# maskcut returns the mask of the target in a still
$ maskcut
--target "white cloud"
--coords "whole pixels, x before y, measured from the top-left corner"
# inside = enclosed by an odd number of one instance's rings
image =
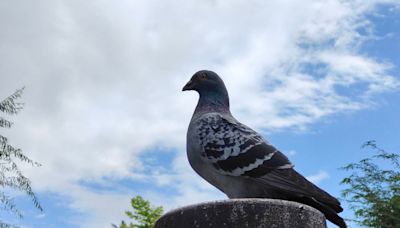
[[[316,174],[312,175],[306,177],[307,179],[315,184],[317,184],[324,180],[329,178],[329,174],[325,171],[320,171]]]
[[[290,157],[292,157],[296,155],[297,153],[297,151],[293,150],[289,150],[288,152],[287,150],[287,155]]]
[[[197,201],[222,197],[222,195],[196,176],[187,163],[184,152],[185,132],[197,98],[194,93],[181,94],[180,89],[195,71],[206,68],[217,71],[225,80],[231,96],[233,113],[241,120],[255,128],[269,130],[286,129],[305,129],[312,123],[332,114],[362,109],[369,106],[374,94],[399,88],[399,80],[388,73],[391,65],[360,53],[358,47],[367,37],[362,37],[356,30],[361,27],[373,30],[364,15],[374,9],[378,3],[397,3],[393,1],[252,1],[200,1],[194,2],[177,0],[166,3],[159,1],[122,1],[111,3],[107,1],[44,1],[33,4],[18,4],[13,1],[4,1],[0,9],[1,29],[0,81],[0,96],[4,97],[24,84],[27,88],[24,97],[26,108],[15,119],[16,124],[9,134],[12,143],[23,148],[28,155],[42,163],[43,167],[26,169],[37,191],[51,191],[72,197],[72,206],[93,214],[84,226],[99,225],[106,221],[114,221],[121,217],[129,196],[115,193],[95,193],[80,186],[82,180],[101,182],[104,176],[114,180],[127,179],[145,181],[152,177],[158,186],[176,186],[176,195],[164,200],[150,191],[146,193],[153,201],[170,205],[181,205]],[[179,151],[169,172],[144,173],[147,164],[137,157],[157,145]],[[367,86],[356,96],[341,94],[337,88],[343,86],[349,89],[361,83]],[[321,69],[313,69],[313,74],[306,68],[319,63]],[[113,206],[113,213],[99,208],[105,205]]]

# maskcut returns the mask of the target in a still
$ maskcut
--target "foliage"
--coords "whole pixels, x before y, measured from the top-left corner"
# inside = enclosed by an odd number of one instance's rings
[[[11,146],[8,142],[7,137],[0,135],[0,210],[2,210],[10,212],[21,218],[22,214],[17,208],[12,197],[11,197],[6,193],[6,189],[22,191],[28,195],[32,200],[35,207],[41,211],[44,211],[38,201],[38,200],[31,187],[31,183],[29,179],[23,175],[17,164],[17,161],[25,162],[33,166],[40,166],[40,164],[33,161],[23,154],[21,149]],[[0,102],[0,112],[9,115],[16,115],[22,108],[24,104],[15,101],[22,96],[23,88],[13,93],[13,94]],[[0,128],[10,128],[13,124],[12,122],[0,116]],[[0,220],[0,227],[15,227],[5,223]]]
[[[130,223],[128,226],[123,220],[119,226],[113,225],[114,228],[152,228],[157,220],[161,215],[163,213],[163,209],[160,205],[160,207],[153,207],[151,206],[149,201],[145,200],[140,196],[137,196],[131,199],[131,205],[133,209],[133,212],[129,211],[126,211],[125,214],[130,218],[139,223],[137,224]]]
[[[352,171],[351,175],[343,179],[341,183],[347,185],[347,188],[342,191],[342,195],[349,204],[351,209],[355,211],[356,218],[356,222],[360,225],[368,227],[385,228],[400,228],[400,155],[395,153],[390,153],[378,147],[374,141],[368,141],[363,146],[363,148],[367,147],[372,149],[376,153],[372,156],[361,160],[357,163],[352,163],[342,167],[343,170]]]

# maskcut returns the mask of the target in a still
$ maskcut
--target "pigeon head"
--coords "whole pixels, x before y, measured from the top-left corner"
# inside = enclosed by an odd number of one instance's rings
[[[229,108],[229,99],[227,90],[223,81],[215,72],[206,70],[202,70],[195,73],[191,78],[187,84],[183,87],[182,91],[194,90],[198,92],[200,96],[199,104],[203,103],[207,105],[222,105]]]
[[[226,90],[224,83],[222,80],[215,72],[206,70],[203,70],[196,72],[191,78],[187,84],[183,87],[182,91],[193,90],[197,91],[199,94],[210,93],[217,93],[219,92],[224,93]]]

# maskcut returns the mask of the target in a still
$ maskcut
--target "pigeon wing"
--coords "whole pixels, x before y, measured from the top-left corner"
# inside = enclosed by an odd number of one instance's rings
[[[209,113],[198,120],[196,129],[200,140],[201,150],[201,155],[204,160],[209,163],[222,174],[233,176],[246,176],[257,177],[262,176],[274,169],[285,169],[293,167],[287,157],[280,152],[255,131],[233,119],[224,117],[220,114],[216,113]]]
[[[222,174],[232,176],[240,176],[249,177],[260,183],[279,189],[284,190],[288,193],[302,197],[307,197],[314,198],[331,206],[337,212],[342,211],[339,201],[327,193],[310,182],[294,170],[292,165],[286,156],[269,143],[260,135],[250,128],[232,118],[225,117],[218,113],[209,113],[197,121],[197,133],[199,137],[202,150],[201,153],[202,159],[209,163],[215,169]]]

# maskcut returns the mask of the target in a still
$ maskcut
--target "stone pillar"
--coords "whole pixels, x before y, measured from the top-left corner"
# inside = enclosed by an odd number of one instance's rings
[[[323,214],[318,210],[306,205],[290,201],[270,199],[233,199],[227,200],[202,203],[179,208],[168,212],[161,217],[155,224],[155,228],[207,228],[211,227],[216,228],[307,228],[326,228],[326,220]]]

